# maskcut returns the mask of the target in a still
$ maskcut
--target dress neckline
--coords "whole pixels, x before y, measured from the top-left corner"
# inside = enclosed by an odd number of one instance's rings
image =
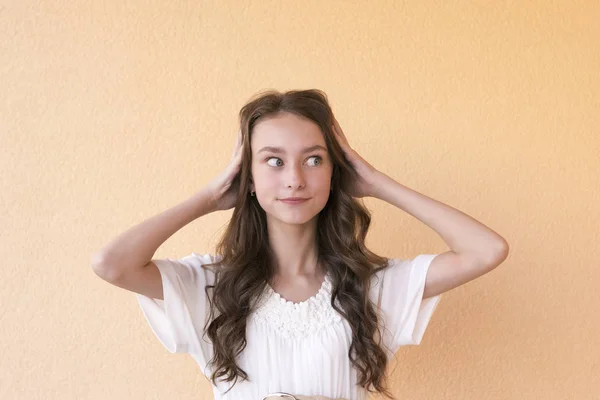
[[[300,303],[294,303],[283,298],[268,284],[266,285],[263,300],[256,308],[252,314],[252,321],[260,326],[266,326],[279,336],[300,341],[322,334],[322,329],[333,324],[338,324],[344,318],[332,306],[331,301],[332,282],[327,274],[317,294]]]
[[[279,302],[288,306],[292,306],[296,308],[301,307],[314,302],[318,299],[322,297],[326,292],[330,286],[329,275],[326,273],[324,279],[317,293],[303,301],[299,302],[295,302],[288,300],[284,299],[278,292],[277,293],[267,281],[266,285],[267,291],[269,295],[275,297]]]

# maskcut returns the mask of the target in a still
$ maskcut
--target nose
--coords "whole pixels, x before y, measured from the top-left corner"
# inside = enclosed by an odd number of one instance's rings
[[[305,186],[305,182],[304,173],[301,166],[295,165],[291,165],[288,169],[286,177],[286,181],[287,187],[294,189],[299,188]]]

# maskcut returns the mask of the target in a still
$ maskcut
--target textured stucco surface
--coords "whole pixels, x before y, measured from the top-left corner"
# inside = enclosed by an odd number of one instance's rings
[[[595,1],[484,2],[472,1],[138,1],[9,1],[0,4],[0,249],[3,261],[0,297],[0,399],[212,399],[210,386],[190,357],[168,354],[146,325],[133,294],[103,282],[90,270],[90,255],[119,233],[189,197],[225,167],[235,140],[238,109],[257,91],[270,88],[282,90],[316,87],[325,90],[351,144],[363,157],[405,185],[459,209],[498,231],[510,243],[510,256],[496,271],[445,294],[420,346],[400,350],[390,387],[399,399],[600,399],[600,295],[599,235],[600,217],[600,4]],[[378,253],[398,258],[448,250],[444,242],[424,224],[390,205],[367,198],[374,219],[367,243]],[[229,212],[206,215],[178,232],[157,251],[155,257],[181,257],[195,251],[211,251]]]

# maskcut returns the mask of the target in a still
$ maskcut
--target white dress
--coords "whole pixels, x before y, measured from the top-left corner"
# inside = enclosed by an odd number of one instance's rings
[[[301,303],[286,301],[267,284],[265,300],[248,319],[246,334],[247,345],[238,358],[238,365],[248,374],[250,382],[241,379],[225,394],[233,382],[218,381],[213,387],[215,400],[260,400],[269,393],[281,391],[298,395],[317,395],[350,400],[366,400],[368,392],[357,384],[357,374],[347,355],[351,342],[351,329],[346,320],[330,306],[331,283],[327,276],[318,294]],[[200,266],[217,260],[213,255],[193,253],[179,260],[167,258],[155,261],[162,277],[164,301],[136,294],[143,313],[153,332],[170,353],[189,353],[196,361],[204,375],[210,378],[212,371],[206,365],[213,355],[212,346],[207,335],[202,338],[204,324],[209,312],[204,288],[206,284],[214,284],[214,273]],[[375,306],[380,302],[385,328],[383,338],[390,360],[401,345],[419,345],[441,295],[422,300],[427,271],[432,260],[438,254],[421,254],[410,260],[391,259],[389,268],[378,272],[372,282],[369,295]]]

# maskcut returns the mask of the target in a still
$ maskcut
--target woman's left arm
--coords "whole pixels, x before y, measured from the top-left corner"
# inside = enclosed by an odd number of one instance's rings
[[[357,173],[358,177],[351,190],[355,197],[374,197],[390,203],[413,216],[430,227],[444,240],[451,250],[434,257],[428,271],[423,298],[434,296],[461,285],[486,273],[498,266],[507,258],[509,249],[507,241],[501,236],[480,222],[458,210],[404,186],[385,174],[376,169],[351,148],[337,120],[334,118],[333,130],[346,157]]]
[[[488,227],[466,214],[445,204],[413,190],[399,183],[381,172],[377,172],[374,179],[373,192],[373,197],[383,200],[399,208],[415,217],[435,231],[445,242],[452,249],[435,257],[431,263],[427,276],[423,298],[434,296],[459,286],[488,272],[500,265],[508,256],[509,246],[505,239]]]

